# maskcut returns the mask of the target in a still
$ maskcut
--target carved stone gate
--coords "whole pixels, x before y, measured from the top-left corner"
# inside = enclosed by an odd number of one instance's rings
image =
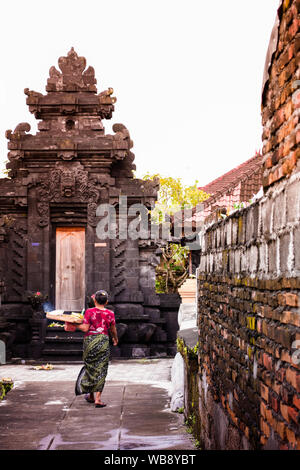
[[[50,351],[55,356],[67,354],[66,337],[62,337],[59,348],[45,344],[50,333],[48,327],[45,338],[40,338],[44,329],[30,326],[32,311],[28,303],[27,293],[39,291],[48,295],[51,306],[66,310],[81,309],[82,302],[86,308],[91,295],[100,288],[110,292],[110,306],[115,312],[121,340],[119,348],[114,348],[114,355],[125,357],[175,353],[174,324],[176,331],[177,313],[175,309],[171,320],[166,308],[160,311],[160,296],[155,293],[155,266],[159,261],[156,255],[157,245],[151,239],[114,239],[98,240],[96,228],[101,219],[97,214],[99,204],[110,204],[119,212],[119,198],[126,195],[128,207],[139,202],[150,209],[157,197],[158,181],[142,181],[133,177],[134,164],[133,143],[125,126],[115,123],[112,135],[106,134],[102,120],[111,119],[116,99],[112,97],[112,88],[97,94],[94,68],[86,66],[85,57],[79,57],[72,48],[66,57],[59,57],[59,70],[51,67],[45,95],[25,88],[29,109],[39,121],[37,135],[31,135],[29,123],[20,123],[14,130],[5,132],[8,139],[9,178],[0,179],[0,279],[5,285],[0,312],[0,320],[8,321],[11,326],[11,355],[30,356],[30,341],[41,341],[37,355]],[[63,233],[73,234],[70,241],[63,237]],[[67,251],[71,245],[73,251],[67,260]],[[75,300],[75,291],[79,291],[79,296]]]

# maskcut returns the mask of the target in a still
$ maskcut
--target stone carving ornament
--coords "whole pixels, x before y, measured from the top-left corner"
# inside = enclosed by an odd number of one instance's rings
[[[71,166],[66,167],[58,164],[53,170],[38,183],[37,190],[37,211],[40,217],[39,225],[43,227],[49,223],[49,202],[63,202],[69,199],[73,202],[86,202],[88,210],[88,221],[90,225],[96,226],[96,211],[99,200],[99,190],[107,184],[102,184],[97,180],[89,180],[88,172],[83,169],[82,165],[76,163]]]
[[[46,91],[78,91],[80,90],[96,92],[96,85],[95,72],[93,67],[89,66],[85,72],[86,62],[86,58],[78,56],[73,47],[72,47],[67,56],[68,57],[60,57],[58,61],[59,67],[62,72],[61,74],[53,65],[49,70],[50,77],[48,80]]]

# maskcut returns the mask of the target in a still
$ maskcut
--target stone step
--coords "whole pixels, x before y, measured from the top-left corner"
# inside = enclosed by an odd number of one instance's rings
[[[43,358],[47,356],[82,356],[82,349],[70,349],[72,348],[64,349],[59,349],[59,350],[55,348],[45,347],[43,351],[42,356]]]
[[[76,334],[83,334],[83,332],[79,330],[75,330],[74,332],[65,331],[63,327],[50,327],[48,326],[46,330],[47,334],[49,332],[59,332],[65,334],[71,334],[69,333]]]
[[[65,350],[75,350],[82,351],[83,347],[83,342],[81,341],[69,341],[71,342],[63,341],[59,341],[56,340],[52,341],[45,341],[45,343],[44,350],[49,349],[58,351]]]
[[[75,354],[73,355],[68,354],[62,355],[56,353],[56,354],[47,355],[43,354],[42,358],[41,356],[41,361],[45,362],[56,363],[64,363],[71,362],[75,364],[82,363],[82,354],[80,355]]]
[[[66,333],[60,332],[47,332],[45,337],[45,341],[50,340],[57,340],[58,342],[63,341],[73,341],[77,342],[78,340],[83,341],[84,339],[84,333],[82,332],[64,332]]]
[[[82,343],[83,341],[83,337],[77,336],[79,337],[68,337],[50,336],[46,336],[45,341],[45,343],[49,342],[66,343],[73,343],[71,342],[78,343]]]

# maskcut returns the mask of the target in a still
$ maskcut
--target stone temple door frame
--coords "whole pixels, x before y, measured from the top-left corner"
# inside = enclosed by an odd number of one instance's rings
[[[55,308],[81,310],[84,306],[86,297],[99,288],[110,289],[110,242],[100,244],[96,236],[96,227],[97,223],[96,210],[101,198],[107,195],[107,187],[115,181],[107,175],[101,176],[98,182],[97,175],[90,179],[88,172],[79,161],[58,161],[50,171],[40,176],[37,183],[33,180],[28,192],[28,278],[27,288],[31,291],[41,291],[49,296],[50,308]],[[71,244],[82,244],[81,250],[72,249],[74,253],[81,253],[80,262],[76,257],[72,260],[81,268],[76,269],[76,273],[80,272],[80,278],[72,279],[68,285],[70,306],[64,302],[62,295],[67,295],[64,286],[57,295],[59,286],[57,282],[56,247],[56,232],[58,228],[75,229],[85,234],[85,240],[79,241],[73,233]],[[78,289],[80,293],[80,301],[70,294]],[[65,277],[60,272],[61,280]],[[69,246],[65,239],[64,243]],[[83,296],[83,285],[85,292]],[[85,271],[83,267],[85,263]]]
[[[56,230],[56,252],[55,275],[55,308],[66,310],[82,310],[85,305],[85,229],[81,227],[58,227]]]

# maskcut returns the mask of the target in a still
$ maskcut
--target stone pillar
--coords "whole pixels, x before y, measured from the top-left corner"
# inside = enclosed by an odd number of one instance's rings
[[[196,303],[196,288],[197,290],[196,278],[188,278],[184,283],[179,290],[179,294],[181,298],[182,302],[179,309],[178,316],[178,322],[180,330],[188,328],[196,327],[197,323],[196,316],[197,316]]]
[[[47,323],[47,318],[33,318],[28,321],[31,327],[32,335],[31,341],[29,345],[29,357],[32,357],[34,359],[39,359],[42,355],[43,350],[44,346],[44,341],[46,333]]]

